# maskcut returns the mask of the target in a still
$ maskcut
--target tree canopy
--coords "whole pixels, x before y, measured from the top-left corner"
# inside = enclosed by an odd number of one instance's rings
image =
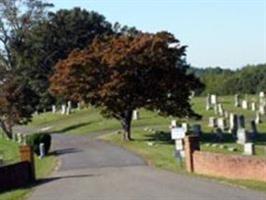
[[[41,98],[39,109],[44,109],[51,106],[51,104],[55,103],[55,99],[48,93],[49,84],[48,77],[53,73],[54,65],[61,59],[65,59],[72,50],[77,49],[82,49],[91,43],[94,37],[112,33],[112,27],[110,23],[105,20],[104,16],[92,11],[92,13],[84,9],[76,8],[69,10],[60,10],[55,13],[50,12],[47,19],[40,22],[33,27],[25,40],[23,44],[21,44],[14,42],[12,46],[18,50],[18,54],[22,63],[22,66],[19,70],[18,74],[20,74],[28,81],[31,86]]]
[[[99,107],[104,115],[114,117],[120,121],[125,132],[124,139],[129,140],[131,139],[130,131],[132,114],[133,110],[143,107],[152,110],[157,110],[163,115],[171,115],[180,117],[187,116],[198,116],[191,108],[189,98],[192,90],[202,86],[198,79],[191,74],[186,73],[188,67],[184,60],[186,46],[180,46],[179,42],[171,33],[161,32],[156,34],[142,33],[133,36],[129,35],[113,36],[102,38],[97,38],[84,50],[75,50],[69,55],[67,59],[59,61],[56,66],[54,75],[50,78],[51,84],[50,91],[57,96],[64,96],[73,100],[82,100],[94,106]]]

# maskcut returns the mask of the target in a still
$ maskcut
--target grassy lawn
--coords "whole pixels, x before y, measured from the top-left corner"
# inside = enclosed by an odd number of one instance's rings
[[[184,169],[184,164],[175,158],[173,154],[174,150],[174,146],[173,141],[170,140],[170,134],[169,127],[172,117],[161,117],[156,113],[144,110],[140,110],[140,119],[132,122],[132,135],[135,140],[131,142],[121,142],[121,135],[117,134],[109,134],[104,136],[104,139],[129,149],[141,155],[153,166],[182,173],[186,173]],[[111,119],[105,119],[100,115],[98,110],[93,108],[88,108],[80,111],[75,111],[71,115],[67,116],[59,114],[46,113],[34,117],[33,121],[27,126],[37,130],[41,128],[50,128],[48,132],[54,133],[73,134],[79,135],[102,132],[109,133],[114,133],[121,128],[120,124],[117,120]],[[221,142],[217,141],[214,134],[212,128],[208,127],[208,118],[215,115],[213,110],[205,111],[205,98],[201,97],[197,97],[192,100],[193,109],[204,117],[200,121],[196,121],[185,119],[177,119],[178,122],[187,122],[191,125],[196,123],[201,125],[204,133],[201,139],[201,147],[202,151],[218,152],[228,154],[243,154],[243,146],[236,144],[230,133],[225,133],[224,140]],[[219,103],[221,101],[226,111],[244,115],[246,119],[246,129],[250,131],[250,121],[255,118],[255,112],[250,110],[244,110],[241,108],[234,108],[234,96],[226,96],[224,97],[219,97]],[[262,117],[263,123],[258,126],[259,138],[255,142],[256,156],[266,158],[266,116]],[[266,183],[263,183],[255,181],[244,181],[219,179],[219,181],[223,181],[252,188],[266,191]],[[258,97],[251,96],[246,97],[251,101],[258,101]],[[145,127],[149,127],[153,131],[146,131]],[[229,148],[235,148],[235,151],[230,151]]]
[[[18,144],[13,142],[14,141],[9,141],[1,137],[0,138],[0,153],[4,158],[6,164],[9,164],[14,163],[19,161],[19,148]],[[50,155],[41,160],[37,157],[35,157],[35,163],[36,175],[37,179],[43,178],[50,174],[55,167],[56,165],[56,160],[55,156]],[[28,194],[29,194],[31,190],[31,186],[26,188],[16,189],[0,194],[0,200],[18,200],[25,199]]]

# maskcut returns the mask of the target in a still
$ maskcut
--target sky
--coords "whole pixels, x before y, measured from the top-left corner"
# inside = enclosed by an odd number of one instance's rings
[[[47,0],[55,4],[55,9],[80,7],[95,11],[105,16],[110,23],[118,22],[123,25],[134,26],[139,29],[146,32],[156,32],[165,30],[174,34],[180,41],[182,45],[187,45],[187,62],[196,67],[214,67],[219,66],[223,68],[227,68],[236,69],[248,64],[253,64],[266,63],[266,0]]]

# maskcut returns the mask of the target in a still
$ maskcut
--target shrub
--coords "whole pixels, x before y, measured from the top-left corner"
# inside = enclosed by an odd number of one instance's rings
[[[39,145],[42,143],[44,143],[45,151],[45,155],[47,155],[49,151],[51,144],[51,136],[48,134],[35,134],[28,136],[27,140],[27,144],[33,147],[33,151],[38,155],[40,155]]]

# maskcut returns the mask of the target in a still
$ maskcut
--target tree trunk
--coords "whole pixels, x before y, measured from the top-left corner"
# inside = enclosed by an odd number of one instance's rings
[[[123,135],[123,139],[124,141],[128,141],[132,140],[131,133],[131,127],[132,115],[133,111],[131,110],[129,111],[125,111],[123,114],[123,116],[121,120],[122,127],[124,131]]]
[[[13,136],[12,131],[12,126],[6,122],[4,121],[0,121],[0,125],[3,131],[9,139],[12,139],[12,134]]]

